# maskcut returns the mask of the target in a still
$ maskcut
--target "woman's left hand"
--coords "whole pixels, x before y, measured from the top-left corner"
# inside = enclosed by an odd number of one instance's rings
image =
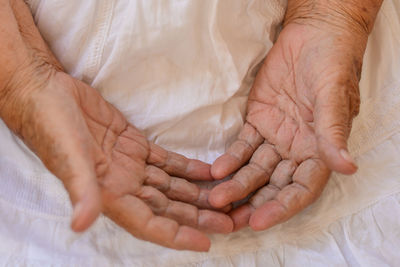
[[[293,20],[286,24],[277,41],[267,56],[264,63],[257,76],[249,97],[246,121],[237,141],[233,143],[226,153],[216,160],[212,167],[212,175],[217,179],[221,179],[239,169],[232,179],[218,185],[211,192],[209,202],[216,207],[221,207],[244,198],[256,191],[247,203],[232,211],[231,215],[235,223],[236,230],[248,224],[255,230],[263,230],[292,217],[316,200],[322,192],[328,180],[331,170],[347,174],[353,174],[357,168],[347,149],[347,141],[351,128],[352,120],[358,113],[360,100],[358,84],[360,77],[363,56],[369,33],[356,25],[339,24],[336,20],[331,23],[314,19],[304,20]]]

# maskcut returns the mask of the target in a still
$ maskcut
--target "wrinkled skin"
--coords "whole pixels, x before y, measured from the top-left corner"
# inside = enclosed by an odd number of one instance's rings
[[[21,54],[22,61],[6,81],[0,81],[3,86],[0,91],[0,115],[9,128],[13,130],[36,154],[50,171],[62,180],[70,196],[74,211],[71,225],[73,230],[80,232],[88,228],[101,212],[135,236],[170,248],[206,251],[210,246],[210,241],[204,233],[199,231],[229,233],[233,227],[232,220],[224,213],[212,210],[207,200],[209,191],[201,188],[185,179],[204,180],[212,180],[209,165],[165,150],[158,146],[148,142],[143,134],[126,120],[120,112],[103,98],[94,88],[64,73],[41,38],[39,33],[34,25],[30,14],[23,2],[15,0],[13,5],[20,35],[15,37],[14,45],[18,50],[18,55],[11,55],[15,59]],[[222,210],[230,209],[229,205]]]
[[[209,192],[175,176],[190,179],[211,180],[209,166],[196,160],[190,160],[152,144],[111,105],[104,100],[94,89],[64,73],[42,40],[26,7],[21,0],[10,0],[18,26],[13,29],[6,27],[10,41],[6,52],[18,51],[8,58],[8,64],[18,66],[0,74],[0,116],[13,131],[20,136],[54,174],[64,182],[74,206],[73,229],[79,231],[86,229],[101,211],[136,237],[177,249],[207,250],[210,244],[206,236],[194,228],[219,232],[230,232],[233,222],[224,214],[209,210],[200,210],[196,207],[210,208],[206,198],[216,208],[229,209],[229,204],[257,191],[248,203],[230,213],[237,229],[249,224],[254,230],[262,230],[286,220],[314,201],[321,193],[332,169],[346,174],[356,172],[356,167],[347,151],[346,141],[350,132],[351,120],[358,111],[358,83],[363,53],[367,37],[362,31],[348,32],[327,27],[318,28],[322,24],[290,23],[286,25],[259,72],[249,97],[248,112],[245,125],[237,141],[212,166],[212,177],[220,179],[238,170],[233,179],[216,186],[208,197]],[[311,13],[308,8],[305,13],[297,16],[308,19]],[[317,1],[310,1],[308,7],[315,8]],[[308,1],[290,1],[300,5]],[[2,80],[10,73],[11,79]],[[372,9],[363,7],[365,13]]]
[[[212,167],[212,174],[215,178],[220,179],[238,170],[232,179],[218,185],[212,190],[209,202],[216,207],[221,207],[243,198],[256,191],[247,203],[232,211],[231,215],[234,221],[236,230],[249,224],[254,230],[263,230],[288,219],[315,201],[320,196],[332,170],[348,174],[354,173],[357,168],[347,151],[346,142],[350,132],[352,119],[358,113],[359,103],[359,94],[358,85],[367,35],[345,34],[335,29],[319,28],[313,25],[292,23],[284,28],[275,44],[269,53],[257,76],[249,96],[247,113],[245,125],[237,140],[231,146],[226,153],[216,160]]]
[[[76,231],[84,231],[102,211],[118,224],[137,237],[170,247],[181,249],[206,250],[209,246],[209,239],[195,228],[211,232],[230,232],[233,224],[227,215],[214,211],[196,208],[209,208],[207,200],[208,191],[200,188],[184,179],[211,180],[209,165],[196,160],[190,160],[180,155],[167,151],[156,145],[149,143],[143,135],[132,125],[128,123],[120,112],[102,98],[95,89],[61,72],[55,72],[46,81],[45,85],[23,96],[23,102],[15,102],[14,107],[23,103],[22,124],[10,124],[28,145],[40,158],[49,170],[62,180],[75,207],[72,228]]]

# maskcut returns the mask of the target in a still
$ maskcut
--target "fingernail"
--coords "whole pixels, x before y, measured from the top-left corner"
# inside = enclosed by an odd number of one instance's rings
[[[81,202],[78,202],[74,207],[74,209],[72,217],[71,228],[75,231],[79,230],[79,219],[82,215],[83,206]]]
[[[341,152],[340,153],[343,159],[351,164],[356,167],[356,164],[354,160],[351,156],[347,150],[343,149],[339,151]]]

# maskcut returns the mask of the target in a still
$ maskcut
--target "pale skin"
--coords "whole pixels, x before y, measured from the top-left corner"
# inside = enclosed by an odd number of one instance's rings
[[[329,0],[299,1],[291,0],[289,4],[283,29],[260,70],[249,96],[245,126],[237,139],[226,152],[211,165],[213,178],[220,179],[237,171],[231,180],[221,183],[212,190],[209,201],[214,207],[221,207],[243,198],[256,191],[247,203],[232,211],[230,215],[234,221],[236,230],[248,225],[254,230],[264,230],[287,220],[315,201],[321,194],[332,170],[346,174],[352,174],[358,169],[347,149],[347,141],[351,128],[352,120],[359,110],[359,82],[363,56],[368,36],[382,1],[339,1]]]
[[[20,0],[0,0],[0,40],[0,51],[5,51],[0,56],[0,117],[38,156],[52,173],[62,180],[70,196],[74,211],[71,226],[74,231],[85,231],[102,212],[136,237],[171,248],[204,251],[209,250],[210,242],[204,231],[225,233],[249,225],[256,230],[263,230],[290,218],[315,200],[321,193],[332,170],[348,174],[354,173],[357,168],[347,151],[346,141],[350,131],[352,118],[357,114],[359,102],[358,83],[366,40],[381,2],[376,0],[362,1],[366,10],[352,10],[345,5],[329,9],[324,3],[335,4],[339,1],[290,1],[285,26],[259,73],[250,94],[245,126],[237,141],[211,166],[196,160],[188,159],[151,143],[93,88],[65,73],[42,39],[25,4]],[[220,179],[238,170],[233,179],[217,186],[210,192],[198,187],[189,181]],[[223,213],[229,210],[232,202],[243,198],[256,190],[249,202],[230,212],[230,217]],[[321,24],[317,16],[306,8],[310,5],[328,19]],[[344,18],[328,13],[347,7]],[[347,1],[350,7],[360,5],[361,1]]]
[[[209,165],[168,151],[147,141],[143,134],[127,121],[117,109],[105,101],[95,89],[63,72],[60,66],[43,41],[34,24],[28,9],[22,1],[1,1],[0,17],[3,22],[0,27],[0,34],[8,35],[1,44],[8,47],[7,53],[3,53],[4,70],[1,82],[0,114],[5,123],[35,152],[49,170],[62,180],[69,194],[74,210],[71,225],[72,229],[78,232],[85,231],[102,212],[137,238],[153,242],[171,248],[204,251],[210,248],[210,241],[203,232],[229,233],[233,227],[231,219],[223,212],[214,211],[207,202],[209,190],[202,189],[187,180],[211,180]],[[229,204],[223,210],[229,210]]]

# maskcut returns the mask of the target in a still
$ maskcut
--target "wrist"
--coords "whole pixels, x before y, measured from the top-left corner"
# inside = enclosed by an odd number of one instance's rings
[[[23,0],[0,0],[0,40],[2,40],[0,43],[0,92],[8,89],[15,79],[14,76],[18,76],[18,74],[31,71],[40,73],[48,68],[54,68],[57,70],[62,70],[61,65],[54,56],[41,36],[34,22],[29,9]]]
[[[336,0],[289,0],[284,22],[284,26],[292,23],[307,24],[329,31],[334,31],[337,33],[349,34],[353,35],[356,34],[362,37],[367,37],[372,30],[376,16],[379,10],[383,0],[352,0],[348,1]]]
[[[0,39],[3,40],[0,44],[0,118],[13,130],[18,133],[18,126],[21,122],[22,114],[25,110],[26,104],[32,92],[39,90],[45,85],[53,73],[62,69],[42,38],[34,23],[28,8],[22,0],[0,0],[2,5],[0,7]]]
[[[7,80],[0,89],[0,117],[13,132],[19,135],[21,134],[21,128],[24,122],[25,115],[29,113],[29,108],[35,103],[34,98],[35,94],[40,93],[41,89],[45,87],[57,70],[52,66],[36,59],[34,60],[29,59],[19,66]]]

